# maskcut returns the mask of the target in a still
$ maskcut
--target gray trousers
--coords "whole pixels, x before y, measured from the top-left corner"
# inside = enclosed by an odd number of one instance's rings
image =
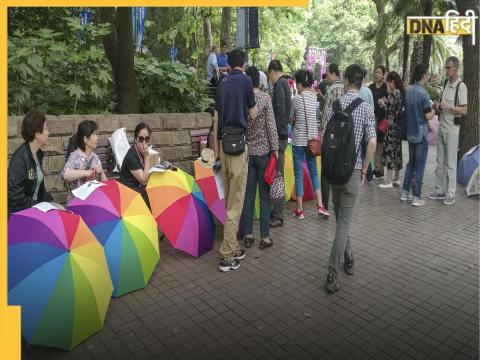
[[[452,197],[455,197],[456,185],[457,157],[459,136],[458,134],[442,130],[439,130],[437,141],[437,161],[435,175],[435,192],[438,194],[447,194]]]
[[[352,249],[350,235],[350,226],[354,213],[355,206],[358,196],[361,177],[360,176],[360,170],[354,170],[354,171],[349,181],[344,185],[331,185],[334,208],[336,220],[336,231],[329,259],[329,270],[338,273],[342,260],[342,256],[346,259],[352,259]]]
[[[284,210],[285,206],[285,197],[272,201],[273,205],[271,216],[274,219],[279,219],[283,221]],[[288,140],[279,140],[279,145],[277,165],[278,171],[279,169],[284,177],[285,155],[285,151],[288,144]]]

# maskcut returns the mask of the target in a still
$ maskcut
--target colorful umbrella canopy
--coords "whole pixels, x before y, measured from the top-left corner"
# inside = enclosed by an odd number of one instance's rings
[[[106,185],[98,188],[84,200],[76,198],[71,199],[68,204],[68,209],[82,216],[85,222],[91,229],[104,248],[114,288],[113,296],[117,297],[146,286],[159,260],[158,232],[155,221],[140,193],[129,188],[114,180],[108,180]]]
[[[289,142],[285,151],[284,181],[285,183],[285,195],[287,200],[296,200],[295,187],[295,178],[294,176],[293,163],[292,146]],[[304,192],[303,201],[309,201],[314,199],[314,195],[312,183],[309,175],[308,168],[306,163],[306,159],[304,159],[303,166],[303,190]],[[320,157],[317,157],[317,169],[318,167],[318,162]]]
[[[204,197],[199,187],[192,176],[179,169],[174,170],[168,170],[162,173],[157,172],[151,174],[147,187],[147,191],[153,214],[159,227],[175,249],[181,250],[195,257],[198,257],[212,249],[214,241],[214,223],[209,211]]]
[[[220,197],[215,179],[215,175],[212,168],[209,168],[201,166],[200,160],[194,161],[195,179],[199,187],[203,193],[204,197],[209,209],[216,218],[223,224],[225,223],[226,213],[226,207],[225,200]]]
[[[44,212],[35,208],[30,208],[11,215],[8,224],[8,277],[9,304],[22,306],[22,333],[28,343],[70,350],[93,334],[102,329],[113,289],[103,249],[101,245],[83,221],[80,216],[63,211],[55,210]]]

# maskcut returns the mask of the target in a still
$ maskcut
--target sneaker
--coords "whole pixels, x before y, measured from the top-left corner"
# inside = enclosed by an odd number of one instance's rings
[[[323,204],[318,206],[317,205],[318,213],[318,214],[324,217],[324,218],[328,218],[330,215],[330,214],[326,208],[325,208]]]
[[[299,219],[302,220],[304,219],[304,211],[300,211],[297,209],[295,209],[293,213],[294,216]]]
[[[414,197],[412,201],[412,206],[419,207],[419,206],[423,206],[425,205],[425,201],[421,199],[418,197]]]
[[[254,243],[255,242],[255,238],[253,236],[249,236],[244,238],[245,247],[247,248],[251,248],[251,247]]]
[[[243,260],[246,256],[246,251],[244,250],[237,250],[234,255],[234,259],[237,260]]]
[[[344,262],[344,269],[347,275],[352,275],[354,274],[353,271],[354,260],[353,257],[350,259],[345,259]]]
[[[413,195],[410,193],[404,191],[403,190],[400,198],[400,201],[404,202],[407,201],[412,201],[413,199]]]
[[[333,271],[330,271],[327,277],[326,288],[326,290],[330,293],[340,290],[340,286],[336,275]]]
[[[219,268],[220,271],[224,272],[228,272],[232,270],[237,270],[240,266],[240,261],[236,259],[230,262],[227,261],[222,258],[220,261]]]
[[[265,249],[273,246],[273,240],[271,238],[267,237],[268,238],[262,238],[259,244],[259,248],[260,250],[264,250]]]
[[[401,181],[399,180],[395,180],[392,182],[393,186],[401,186]]]
[[[435,192],[433,192],[427,196],[428,199],[433,200],[441,200],[445,199],[445,195],[439,194]]]
[[[379,187],[385,189],[389,188],[393,188],[393,183],[389,183],[387,184],[379,184]]]
[[[454,203],[455,202],[455,198],[452,196],[448,195],[444,198],[443,203],[443,204],[448,205],[450,205]]]

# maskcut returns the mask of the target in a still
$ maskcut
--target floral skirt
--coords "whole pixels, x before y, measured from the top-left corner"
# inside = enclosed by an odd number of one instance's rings
[[[384,139],[384,143],[382,161],[383,166],[391,170],[398,170],[402,169],[403,165],[402,154],[402,141],[398,138],[397,133],[397,127],[395,124],[389,125]]]

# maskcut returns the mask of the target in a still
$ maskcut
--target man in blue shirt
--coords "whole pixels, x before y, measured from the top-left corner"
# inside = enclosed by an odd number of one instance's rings
[[[225,128],[241,128],[246,135],[248,117],[254,119],[257,114],[255,98],[251,78],[244,74],[245,52],[241,50],[232,50],[228,56],[228,64],[232,70],[229,76],[223,78],[218,87],[216,96],[213,127],[215,159],[220,159],[226,205],[226,217],[222,242],[219,250],[221,257],[219,268],[222,272],[239,269],[240,262],[245,256],[245,250],[239,250],[236,234],[245,196],[248,167],[248,150],[246,145],[243,153],[236,155],[231,155],[224,153],[222,145],[222,137]]]
[[[220,73],[220,78],[221,80],[224,76],[228,75],[229,66],[228,65],[228,46],[226,42],[222,42],[221,44],[220,53],[217,53],[217,59],[218,69]]]
[[[433,118],[434,112],[432,111],[430,99],[425,87],[428,80],[426,67],[422,64],[418,64],[415,68],[412,79],[412,85],[407,89],[405,97],[405,108],[406,120],[407,140],[409,144],[409,161],[406,167],[402,193],[400,199],[402,201],[412,200],[412,206],[421,206],[425,205],[425,201],[421,199],[421,190],[424,173],[428,152],[428,121]]]

